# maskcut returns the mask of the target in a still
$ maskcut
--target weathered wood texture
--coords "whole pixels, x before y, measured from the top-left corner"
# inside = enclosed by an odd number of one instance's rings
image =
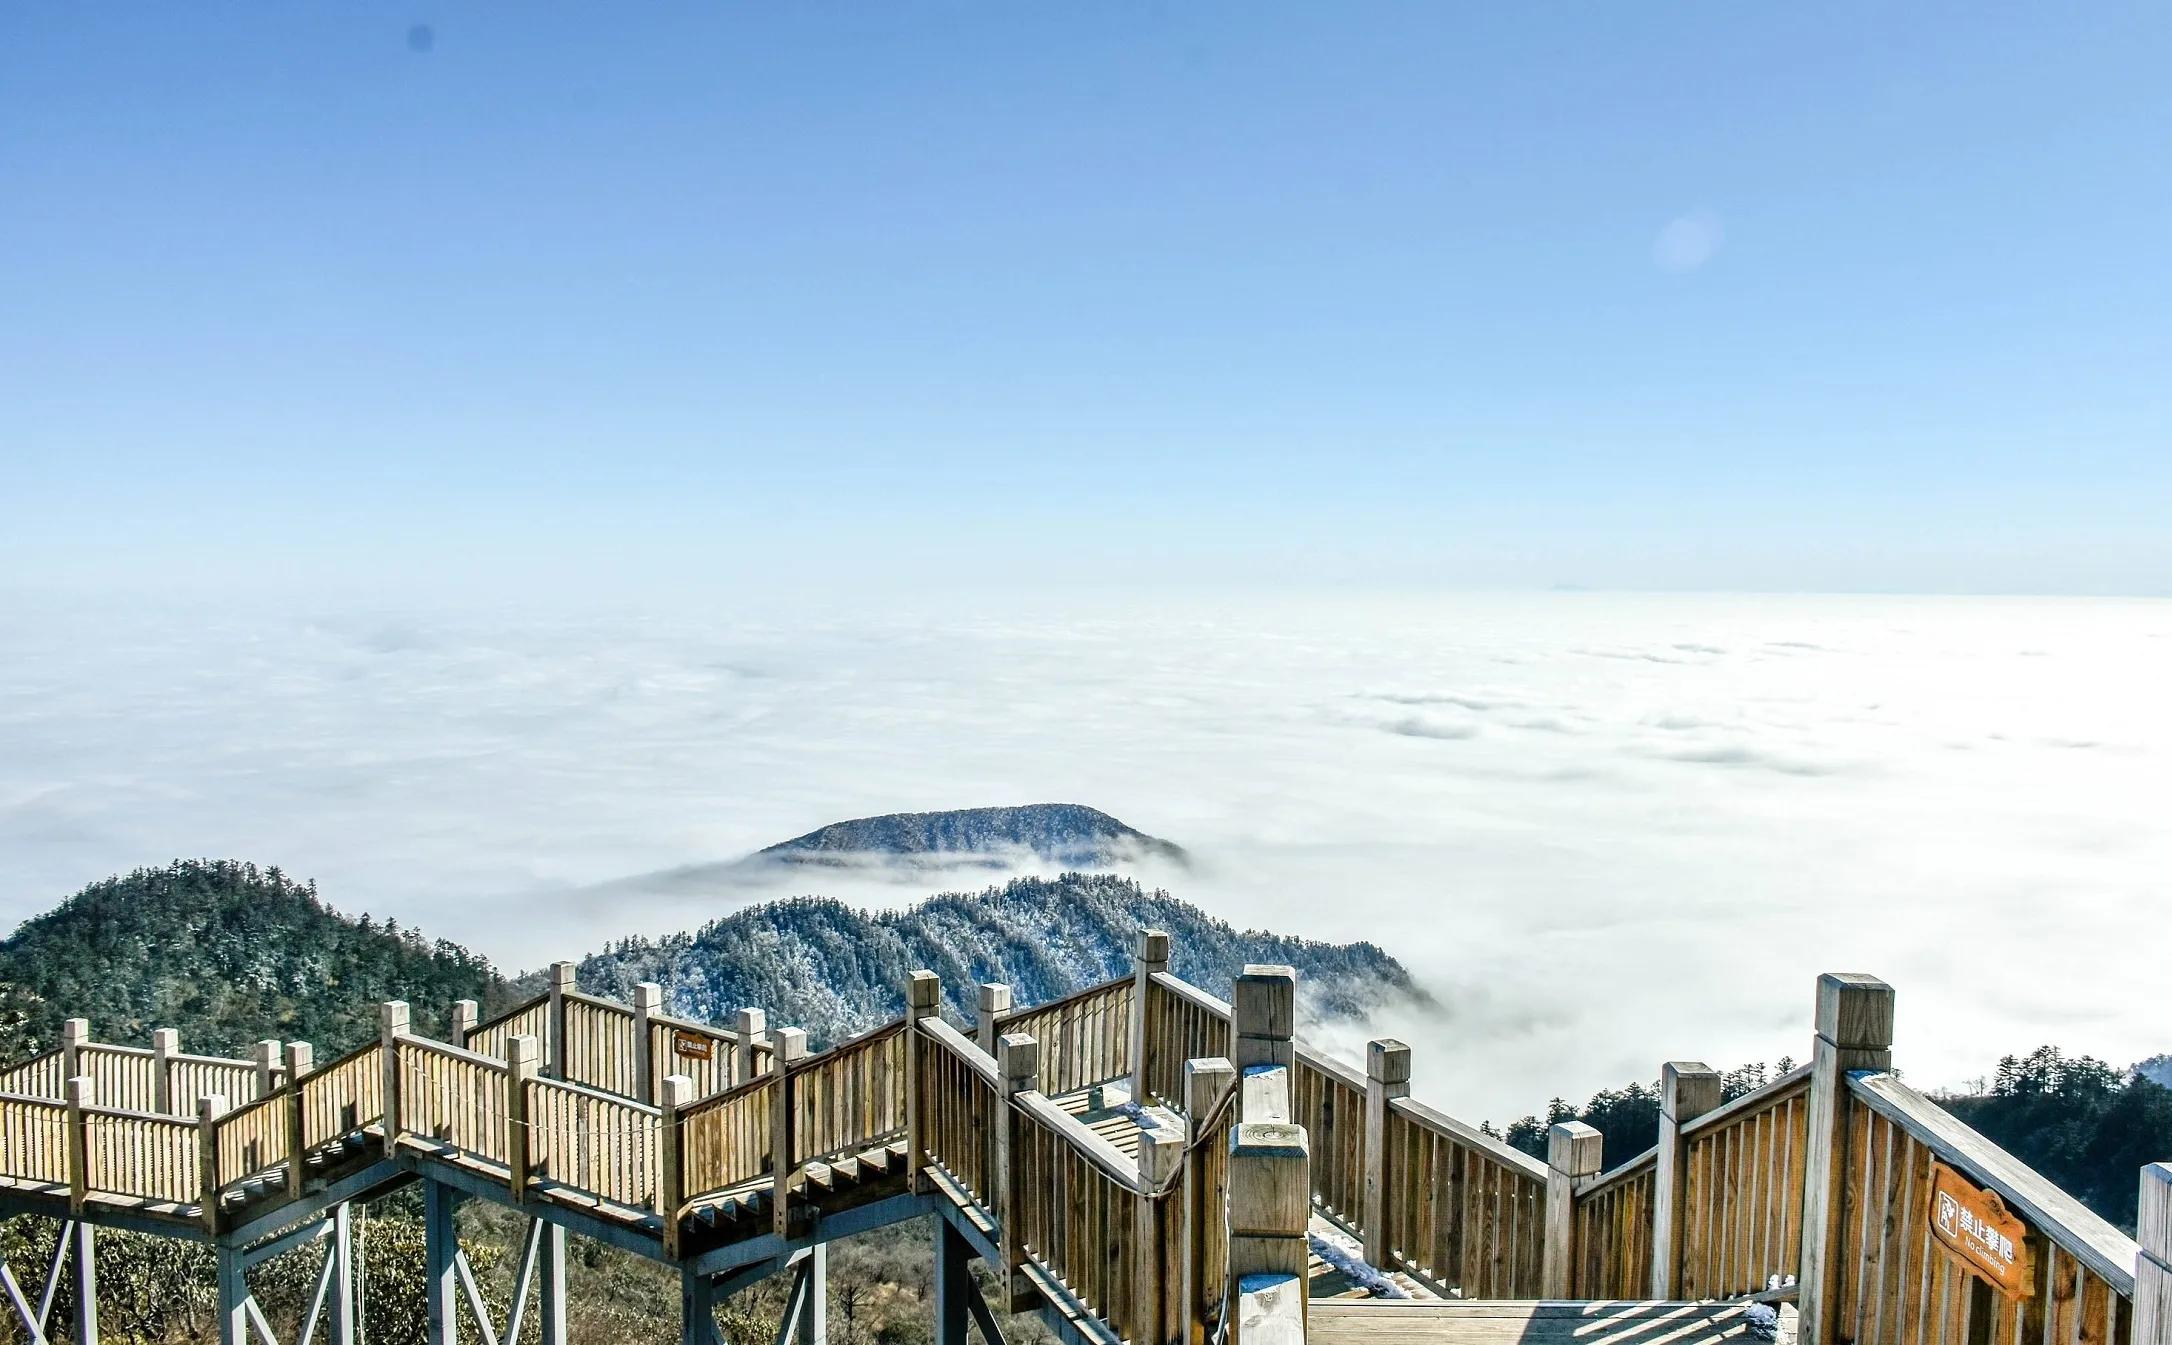
[[[992,1220],[996,1198],[991,1112],[1001,1089],[994,1058],[938,1018],[929,1017],[914,1023],[920,1048],[915,1054],[919,1077],[914,1083],[920,1103],[915,1139],[924,1161],[949,1175]]]
[[[1651,1264],[1657,1151],[1653,1148],[1578,1185],[1574,1199],[1575,1231],[1569,1295],[1580,1299],[1636,1299],[1647,1293],[1652,1282]]]
[[[1000,1031],[1033,1036],[1039,1046],[1039,1075],[1043,1092],[1066,1093],[1125,1076],[1131,1072],[1134,977],[1128,976],[1087,988],[1048,1004],[1010,1013],[1000,1018]]]
[[[1809,1073],[1805,1067],[1685,1126],[1678,1298],[1721,1298],[1765,1289],[1773,1277],[1790,1278],[1798,1274],[1801,1248],[1803,1175],[1807,1142]]]
[[[1542,1267],[1545,1167],[1527,1155],[1406,1097],[1391,1103],[1386,1127],[1385,1170],[1397,1187],[1386,1236],[1393,1269],[1402,1269],[1439,1290],[1471,1298],[1530,1298],[1538,1295]]]
[[[769,1173],[772,1159],[771,1131],[774,1113],[774,1078],[762,1077],[693,1104],[680,1114],[680,1142],[685,1186],[683,1197],[690,1200],[752,1184]]]
[[[860,1153],[878,1141],[902,1134],[905,1122],[905,1021],[895,1021],[794,1064],[788,1080],[794,1117],[791,1158],[797,1165]]]
[[[660,1109],[630,1099],[570,1082],[538,1077],[524,1081],[523,1090],[529,1179],[569,1186],[634,1210],[653,1207],[659,1163]]]

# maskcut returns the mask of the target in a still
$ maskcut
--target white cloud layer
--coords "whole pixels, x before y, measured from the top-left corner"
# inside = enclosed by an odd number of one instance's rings
[[[1901,988],[1899,1062],[1928,1083],[1981,1074],[1999,1054],[2048,1040],[2125,1061],[2172,1045],[2163,1020],[2135,988],[2156,983],[2172,853],[2172,603],[2075,600],[1557,596],[1254,600],[1044,609],[957,601],[865,619],[680,612],[666,619],[231,613],[13,603],[0,649],[0,915],[21,919],[102,874],[183,854],[246,857],[319,879],[327,899],[467,942],[518,968],[619,935],[684,928],[771,891],[625,877],[735,856],[834,819],[885,811],[1055,800],[1086,802],[1193,850],[1198,868],[1154,877],[1228,919],[1329,939],[1373,938],[1407,961],[1444,1002],[1444,1020],[1378,1024],[1415,1044],[1420,1093],[1467,1116],[1499,1118],[1695,1057],[1721,1063],[1805,1053],[1811,981],[1820,969],[1872,970]],[[798,886],[884,903],[921,895],[879,877],[803,876]]]

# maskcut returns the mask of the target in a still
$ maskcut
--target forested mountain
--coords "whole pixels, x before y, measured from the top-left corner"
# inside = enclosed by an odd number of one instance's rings
[[[916,968],[935,970],[955,1011],[969,1015],[979,981],[1007,982],[1020,1006],[1043,1002],[1130,970],[1138,930],[1157,927],[1172,934],[1172,971],[1225,997],[1233,974],[1247,962],[1286,963],[1297,968],[1304,1004],[1320,1016],[1348,1016],[1389,997],[1420,995],[1402,964],[1371,943],[1332,944],[1237,929],[1168,894],[1113,875],[1068,873],[1054,879],[1022,878],[972,894],[940,894],[906,910],[873,912],[817,897],[753,906],[688,933],[657,940],[628,939],[580,962],[581,985],[626,998],[635,983],[649,979],[663,984],[674,1013],[722,1020],[746,1004],[766,1007],[772,1024],[804,1027],[817,1042],[840,1037],[900,1011],[902,981]]]
[[[177,1027],[186,1051],[239,1056],[262,1037],[311,1041],[323,1060],[376,1034],[376,1004],[388,998],[408,999],[422,1031],[440,1031],[453,1000],[494,1000],[504,985],[485,958],[451,942],[427,940],[416,930],[337,913],[320,900],[313,883],[296,884],[278,869],[230,861],[188,860],[93,883],[0,941],[0,981],[13,987],[23,1049],[53,1045],[65,1017],[87,1016],[97,1039],[144,1045],[157,1026]]]
[[[1178,846],[1139,831],[1101,811],[1079,804],[1039,804],[886,815],[838,822],[758,851],[754,862],[832,864],[874,859],[892,862],[944,861],[984,855],[997,863],[1022,852],[1059,871],[1113,869],[1142,857],[1181,861],[1185,854]]]

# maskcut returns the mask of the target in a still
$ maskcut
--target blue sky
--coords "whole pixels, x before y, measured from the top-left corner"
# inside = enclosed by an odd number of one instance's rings
[[[2167,593],[2172,583],[2172,9],[2161,5],[702,5],[673,6],[9,6],[0,27],[0,583],[22,588],[587,582],[611,589],[972,577],[1065,581]]]

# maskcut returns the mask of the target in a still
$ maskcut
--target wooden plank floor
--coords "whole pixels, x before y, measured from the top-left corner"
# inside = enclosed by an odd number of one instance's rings
[[[1716,1345],[1723,1341],[1754,1341],[1745,1331],[1744,1304],[1659,1302],[1504,1302],[1440,1300],[1330,1299],[1311,1303],[1307,1345]]]

